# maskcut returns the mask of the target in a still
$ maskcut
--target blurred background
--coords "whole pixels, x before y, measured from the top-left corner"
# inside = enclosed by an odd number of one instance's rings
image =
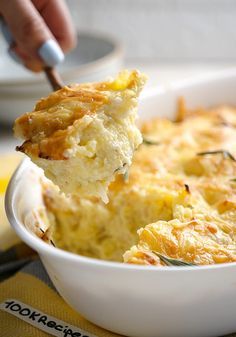
[[[121,43],[124,49],[124,65],[128,67],[137,67],[147,73],[149,77],[148,86],[167,84],[171,81],[204,74],[222,69],[234,67],[236,60],[236,1],[232,0],[98,0],[76,0],[68,0],[76,27],[80,31],[104,34],[108,34]]]
[[[98,0],[68,0],[75,23],[79,30],[110,34],[123,43],[125,48],[125,55],[127,59],[134,60],[170,62],[193,62],[206,61],[210,62],[223,61],[234,61],[236,57],[236,2],[233,0]]]

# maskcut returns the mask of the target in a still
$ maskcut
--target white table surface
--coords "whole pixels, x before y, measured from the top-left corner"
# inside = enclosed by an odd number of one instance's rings
[[[139,69],[147,74],[149,78],[147,89],[149,87],[167,84],[173,81],[178,80],[185,79],[212,73],[225,69],[236,67],[236,63],[234,64],[215,64],[217,63],[208,64],[159,64],[155,62],[149,62],[149,63],[138,61],[140,62],[134,61],[136,60],[126,62],[125,67],[130,69],[135,68]],[[0,153],[13,152],[18,141],[13,138],[13,133],[10,127],[6,128],[7,127],[0,126]]]

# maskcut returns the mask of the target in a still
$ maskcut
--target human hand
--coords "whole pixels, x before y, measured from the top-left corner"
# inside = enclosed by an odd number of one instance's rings
[[[36,72],[42,70],[44,64],[42,59],[39,54],[39,50],[45,42],[52,39],[56,41],[64,52],[67,52],[75,46],[76,42],[76,37],[69,12],[63,0],[0,0],[0,12],[10,31],[14,39],[14,41],[10,47],[11,52],[14,52],[22,61],[25,66],[31,70]]]

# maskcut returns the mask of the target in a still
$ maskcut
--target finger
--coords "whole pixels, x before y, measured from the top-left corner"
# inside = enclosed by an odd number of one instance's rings
[[[32,0],[33,3],[42,16],[53,35],[60,45],[64,52],[71,50],[76,44],[76,40],[77,40],[75,31],[69,11],[64,1],[62,0]]]
[[[1,0],[1,11],[6,22],[13,36],[19,52],[19,49],[31,58],[40,60],[38,54],[38,50],[43,43],[48,40],[53,38],[52,34],[42,18],[30,0],[11,0],[11,6],[9,6],[9,0]]]
[[[14,54],[15,55],[17,55],[25,67],[34,72],[41,72],[44,66],[43,62],[41,62],[41,61],[31,57],[23,51],[16,45],[14,45],[10,47],[9,52],[9,53],[14,60],[15,58]]]

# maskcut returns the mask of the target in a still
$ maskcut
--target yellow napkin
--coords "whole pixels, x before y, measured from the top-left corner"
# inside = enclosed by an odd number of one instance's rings
[[[96,326],[89,322],[78,313],[73,310],[59,295],[50,280],[41,262],[35,252],[20,241],[10,226],[7,220],[4,209],[4,194],[11,175],[20,161],[22,157],[17,155],[6,155],[0,157],[0,263],[0,279],[5,279],[0,284],[0,337],[11,337],[15,336],[24,337],[62,336],[85,337],[112,337],[119,336]]]
[[[8,154],[0,156],[0,250],[4,250],[17,243],[19,240],[16,235],[12,228],[10,227],[5,214],[4,205],[4,196],[6,188],[12,174],[19,163],[22,159],[23,155],[16,153],[14,154]]]

